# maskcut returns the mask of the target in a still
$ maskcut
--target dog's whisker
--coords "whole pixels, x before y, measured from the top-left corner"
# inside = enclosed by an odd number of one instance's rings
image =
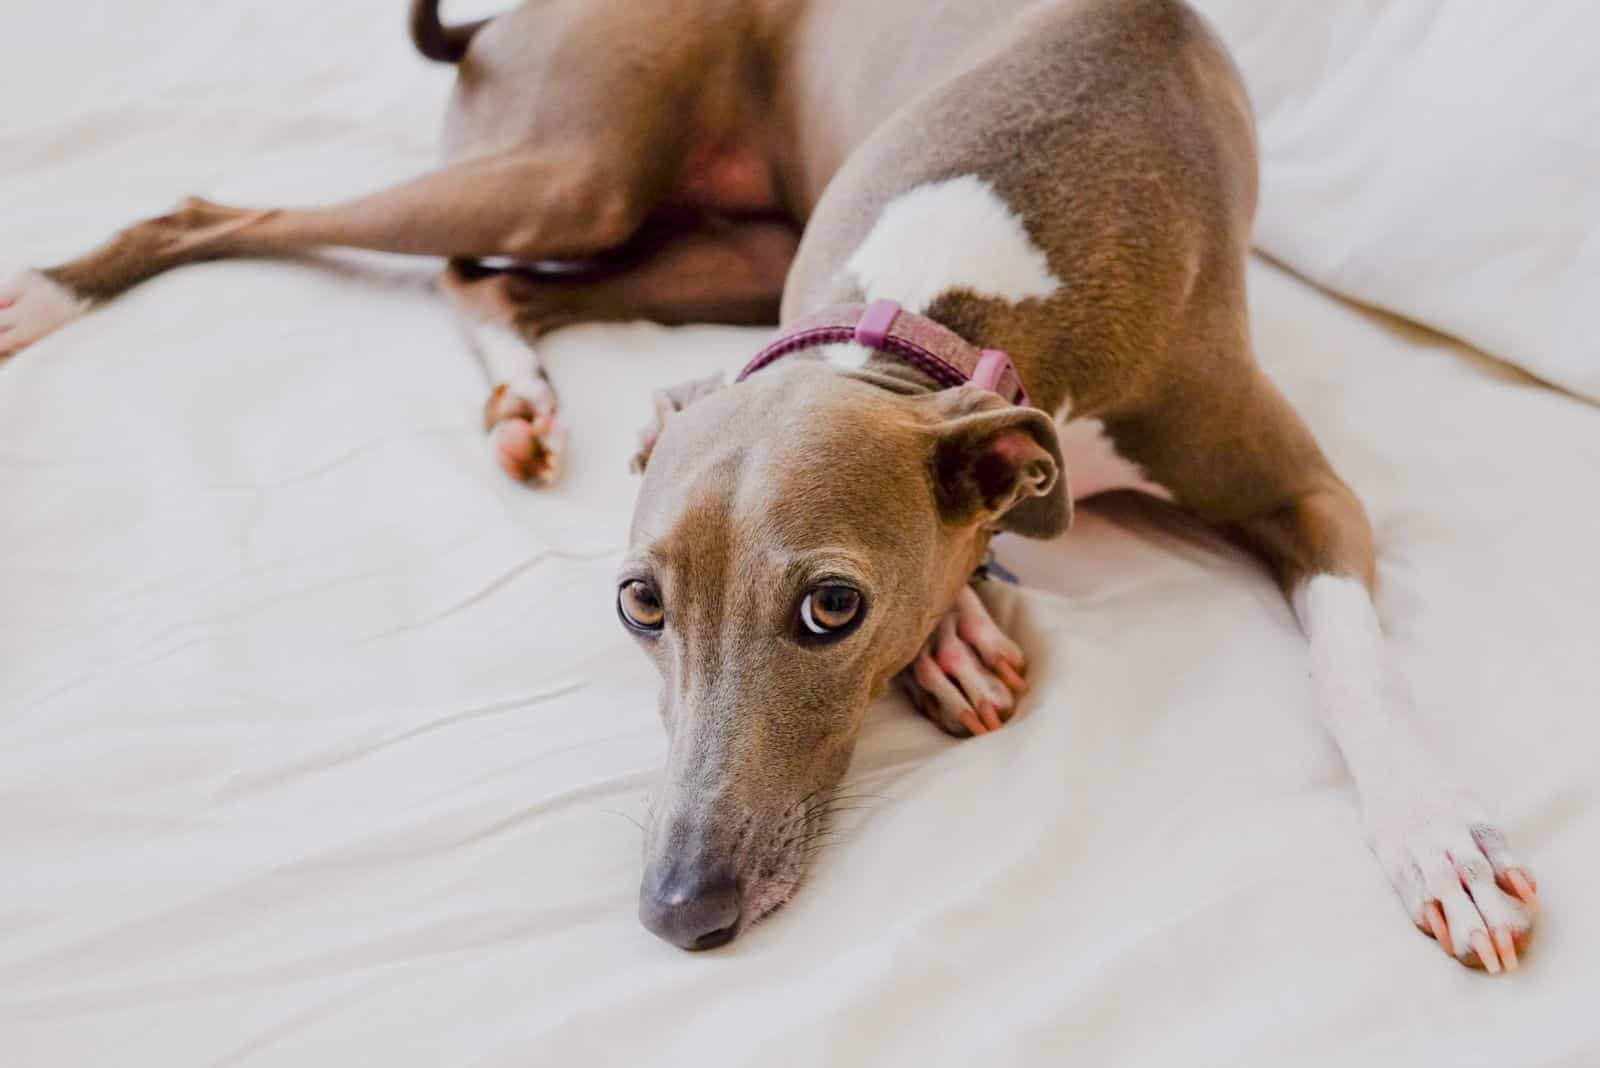
[[[875,810],[881,807],[881,802],[874,802],[869,799],[864,799],[858,802],[854,799],[849,799],[844,802],[832,805],[824,811],[830,814],[834,813],[867,810]]]
[[[604,809],[609,814],[614,815],[622,818],[637,827],[642,834],[646,832],[646,827],[640,820],[620,810],[612,809]]]
[[[831,818],[835,815],[845,815],[851,812],[878,812],[878,804],[842,804],[842,806],[833,807],[826,812]]]
[[[846,791],[841,790],[831,795],[830,800],[850,800],[863,798],[879,800],[887,800],[887,795],[872,792],[856,790]]]
[[[839,834],[841,829],[833,827],[822,827],[797,837],[794,841],[799,844],[803,844],[821,837]]]

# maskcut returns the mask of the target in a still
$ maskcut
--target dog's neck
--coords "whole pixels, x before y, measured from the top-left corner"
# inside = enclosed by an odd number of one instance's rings
[[[948,387],[914,366],[880,353],[875,353],[861,369],[841,372],[850,378],[868,383],[896,394],[909,396],[936,392]]]
[[[864,304],[836,304],[791,323],[747,364],[739,376],[740,381],[783,359],[806,355],[820,358],[829,365],[902,393],[925,392],[969,384],[991,391],[1009,403],[1028,405],[1031,399],[1007,352],[981,348],[934,318],[905,309],[895,300],[881,299]]]

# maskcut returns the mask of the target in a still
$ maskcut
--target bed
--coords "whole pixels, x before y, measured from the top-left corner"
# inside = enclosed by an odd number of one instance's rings
[[[1000,557],[1024,582],[985,592],[1030,651],[1034,689],[1015,723],[983,739],[953,742],[891,695],[875,706],[849,779],[853,803],[797,900],[725,951],[689,956],[650,936],[635,920],[644,800],[665,753],[650,667],[615,623],[611,586],[635,487],[626,465],[654,387],[742,363],[763,331],[590,326],[553,335],[543,351],[574,428],[571,471],[560,488],[535,493],[499,476],[478,421],[485,384],[420,262],[340,254],[292,262],[222,262],[162,276],[0,366],[0,1063],[21,1068],[91,1065],[1110,1064],[1573,1066],[1600,1064],[1600,922],[1590,879],[1600,879],[1600,566],[1600,415],[1594,405],[1423,327],[1342,301],[1264,259],[1251,266],[1257,351],[1370,508],[1383,551],[1381,613],[1418,698],[1412,731],[1498,818],[1540,880],[1545,913],[1521,973],[1498,980],[1455,966],[1409,925],[1364,843],[1348,775],[1312,717],[1302,638],[1274,586],[1251,560],[1170,532],[1121,505],[1090,506],[1059,542],[1001,544]],[[81,5],[24,0],[23,31],[0,36],[0,69],[26,102],[0,116],[0,259],[48,263],[194,191],[245,203],[313,203],[427,168],[450,73],[412,56],[394,0]]]

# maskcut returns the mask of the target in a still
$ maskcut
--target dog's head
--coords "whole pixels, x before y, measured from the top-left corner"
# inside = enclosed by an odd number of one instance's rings
[[[685,949],[717,946],[788,899],[798,884],[850,758],[868,703],[909,662],[983,556],[992,529],[1049,537],[1067,527],[1071,508],[1053,422],[1039,411],[1015,407],[976,386],[910,396],[834,371],[817,361],[792,360],[726,389],[704,382],[658,397],[659,434],[647,439],[643,480],[617,594],[618,615],[661,672],[660,711],[670,739],[666,781],[649,818],[640,914],[649,929]]]

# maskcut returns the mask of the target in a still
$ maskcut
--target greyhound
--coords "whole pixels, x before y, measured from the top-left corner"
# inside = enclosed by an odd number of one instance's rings
[[[281,254],[329,244],[448,258],[442,286],[461,312],[494,380],[484,417],[507,475],[539,484],[558,478],[566,443],[558,406],[532,343],[561,324],[611,319],[784,325],[735,385],[709,379],[660,393],[636,462],[644,474],[618,586],[617,613],[661,672],[660,710],[670,739],[666,781],[649,818],[639,912],[649,929],[685,949],[717,947],[793,896],[869,705],[897,677],[937,725],[961,737],[1000,729],[1026,686],[1024,656],[967,584],[996,531],[1051,538],[1069,526],[1075,500],[1117,489],[1155,495],[1250,546],[1275,575],[1307,637],[1316,706],[1359,787],[1373,849],[1412,921],[1461,962],[1512,971],[1533,926],[1536,885],[1497,829],[1403,732],[1407,691],[1388,661],[1373,598],[1376,552],[1365,510],[1253,358],[1246,317],[1245,264],[1258,184],[1253,119],[1238,73],[1207,25],[1180,0],[969,0],[928,7],[919,0],[534,0],[489,21],[447,27],[432,0],[415,0],[410,29],[422,54],[458,68],[441,169],[350,203],[306,210],[254,210],[189,199],[173,213],[135,224],[89,255],[0,284],[0,352],[13,351],[156,272],[211,257]]]

